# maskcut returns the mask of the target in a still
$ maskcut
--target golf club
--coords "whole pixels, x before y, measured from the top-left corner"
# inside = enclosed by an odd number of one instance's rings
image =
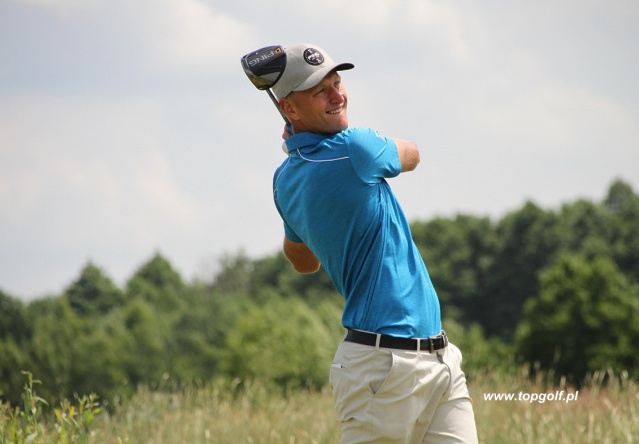
[[[283,48],[277,45],[262,48],[244,55],[241,59],[241,63],[245,73],[249,79],[258,90],[265,90],[278,110],[289,129],[292,129],[290,122],[281,109],[277,100],[270,88],[275,85],[282,75],[286,66],[287,57]]]

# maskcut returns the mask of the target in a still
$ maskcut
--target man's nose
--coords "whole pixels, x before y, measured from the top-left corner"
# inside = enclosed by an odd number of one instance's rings
[[[336,87],[332,86],[330,92],[330,98],[331,102],[342,101],[343,101],[344,95],[341,89]]]

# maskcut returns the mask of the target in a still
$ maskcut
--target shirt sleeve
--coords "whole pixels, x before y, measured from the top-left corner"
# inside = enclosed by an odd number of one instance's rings
[[[372,184],[377,183],[384,179],[395,177],[401,173],[401,165],[396,144],[392,139],[384,137],[372,129],[362,128],[358,128],[351,131],[346,140],[351,161],[355,170],[358,175],[364,182]]]
[[[284,220],[284,229],[286,238],[288,239],[292,242],[298,243],[303,241],[290,227]]]
[[[290,241],[295,242],[303,242],[299,236],[295,233],[285,220],[281,210],[277,199],[277,195],[274,189],[274,201],[276,208],[282,219],[284,227],[285,235]]]

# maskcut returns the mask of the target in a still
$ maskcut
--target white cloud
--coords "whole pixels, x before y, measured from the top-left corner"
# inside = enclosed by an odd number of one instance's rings
[[[160,104],[153,98],[113,99],[98,96],[81,100],[57,96],[20,96],[4,100],[14,103],[9,112],[0,114],[0,122],[13,128],[13,136],[2,140],[2,152],[6,159],[1,169],[0,202],[12,219],[24,223],[39,215],[43,203],[57,201],[59,211],[71,210],[86,219],[77,223],[83,228],[89,226],[99,231],[109,231],[109,217],[119,217],[123,212],[147,215],[141,224],[140,231],[158,219],[173,219],[187,225],[199,217],[193,202],[179,190],[169,163],[161,152],[167,148],[163,142],[163,117]],[[65,208],[68,202],[80,206],[76,208]],[[52,227],[64,231],[64,226]],[[69,235],[79,235],[77,230]]]
[[[130,59],[140,64],[153,63],[164,69],[181,72],[197,69],[218,70],[227,65],[231,57],[237,58],[237,47],[243,42],[255,42],[255,35],[251,28],[235,17],[215,9],[210,4],[200,0],[61,0],[12,0],[19,3],[48,12],[67,25],[92,26],[99,28],[101,33],[109,34],[112,44],[118,44],[122,51],[131,53]]]
[[[45,11],[53,14],[57,17],[64,20],[73,20],[89,12],[95,11],[99,7],[101,3],[105,3],[104,0],[8,0],[14,3]]]
[[[469,41],[470,33],[470,23],[462,17],[459,5],[451,2],[439,2],[416,0],[411,0],[401,15],[414,30],[414,35],[426,29],[442,38],[436,42],[431,42],[430,45],[436,44],[441,45],[448,50],[455,61],[469,63],[473,58],[471,45]],[[473,35],[476,40],[478,35]]]
[[[254,89],[240,71],[239,56],[263,44],[313,42],[328,50],[334,58],[354,62],[358,68],[343,75],[350,100],[350,123],[374,127],[387,135],[415,140],[424,151],[420,170],[392,181],[410,218],[422,218],[459,211],[496,215],[518,207],[527,197],[548,205],[578,196],[597,197],[617,175],[638,185],[639,126],[636,61],[628,55],[637,53],[637,2],[587,2],[582,9],[577,2],[453,2],[446,0],[325,0],[284,0],[274,3],[210,0],[13,0],[0,4],[0,58],[8,61],[0,70],[0,287],[27,296],[42,294],[42,288],[60,290],[60,282],[70,282],[88,257],[102,265],[120,281],[158,248],[189,275],[205,260],[242,248],[252,255],[269,254],[281,245],[282,227],[272,201],[271,176],[283,156],[279,148],[282,121],[265,94]]]
[[[521,90],[518,94],[502,96],[500,100],[484,100],[474,105],[473,120],[493,138],[508,144],[516,143],[533,148],[547,155],[566,158],[588,154],[595,155],[604,145],[609,152],[624,148],[630,140],[639,141],[639,117],[636,112],[615,101],[592,90],[581,87],[557,83],[553,83],[553,79],[545,78],[537,84]]]
[[[254,40],[253,34],[248,27],[232,16],[216,11],[200,0],[152,0],[138,2],[121,1],[116,12],[119,20],[124,19],[131,35],[137,35],[139,45],[143,48],[150,50],[154,58],[182,70],[194,69],[211,66],[221,67],[220,60],[227,60],[231,57],[237,58],[236,49],[239,42]]]
[[[160,218],[172,222],[186,230],[192,230],[201,220],[201,214],[195,201],[181,191],[167,159],[161,152],[157,151],[152,153],[143,166],[137,172],[134,182],[135,189],[142,201],[146,202],[148,206],[140,211],[145,213],[150,209],[149,219],[143,221],[140,228],[142,229],[146,226],[154,226],[153,219]]]

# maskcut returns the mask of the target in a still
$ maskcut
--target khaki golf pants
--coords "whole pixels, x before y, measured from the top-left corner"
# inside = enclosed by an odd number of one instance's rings
[[[365,443],[404,444],[477,443],[478,441],[471,399],[467,389],[465,376],[461,369],[461,351],[451,343],[444,349],[431,353],[427,351],[409,351],[374,347],[344,341],[338,347],[331,369],[330,376],[337,413],[342,426],[341,444],[361,444]]]

